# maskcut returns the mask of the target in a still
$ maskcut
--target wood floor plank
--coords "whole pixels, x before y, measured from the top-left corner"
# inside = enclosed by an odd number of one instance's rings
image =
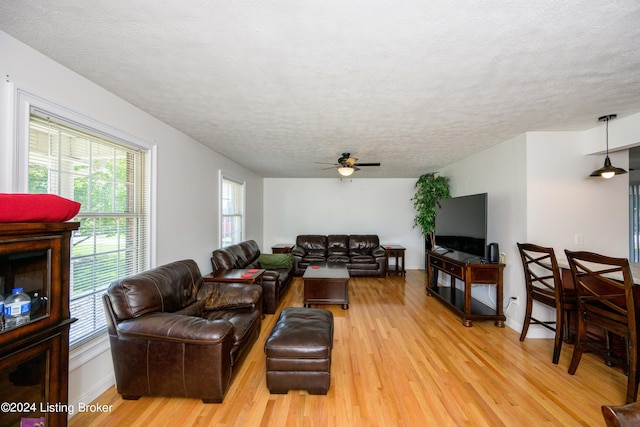
[[[463,327],[460,319],[437,300],[426,295],[425,288],[426,277],[423,271],[410,270],[405,278],[351,278],[350,283],[350,309],[345,311],[338,305],[317,306],[331,310],[334,315],[334,348],[332,356],[331,386],[326,396],[313,396],[304,391],[291,391],[285,395],[271,395],[266,387],[264,343],[277,318],[277,314],[265,316],[260,338],[240,367],[222,404],[204,404],[196,399],[142,397],[137,401],[123,401],[112,386],[95,403],[113,405],[110,413],[81,413],[70,419],[70,426],[146,426],[150,425],[193,426],[448,426],[583,426],[604,425],[600,410],[601,404],[622,404],[625,398],[626,378],[622,372],[607,366],[594,356],[585,354],[574,377],[567,373],[572,346],[564,344],[559,365],[551,364],[553,340],[533,339],[519,342],[519,333],[508,328],[496,328],[492,322],[475,321],[472,328]],[[302,305],[302,279],[296,278],[281,307]]]

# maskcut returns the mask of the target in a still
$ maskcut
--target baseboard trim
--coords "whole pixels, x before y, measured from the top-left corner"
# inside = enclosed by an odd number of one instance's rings
[[[81,403],[87,405],[95,400],[112,386],[115,384],[115,379],[114,375],[108,375],[89,389],[81,396],[76,400],[68,402],[72,408],[79,408]],[[67,415],[69,419],[73,417],[78,411],[74,411],[74,413]],[[97,404],[106,404],[103,402],[99,402],[98,400]]]

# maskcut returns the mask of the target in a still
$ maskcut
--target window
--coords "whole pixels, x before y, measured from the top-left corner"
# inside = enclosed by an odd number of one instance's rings
[[[244,184],[236,180],[221,175],[221,226],[220,230],[221,242],[221,247],[232,245],[243,241],[244,217]]]
[[[629,234],[630,238],[629,243],[629,262],[640,262],[640,184],[631,184],[629,188]]]
[[[146,269],[148,265],[148,178],[147,169],[148,151],[116,138],[88,128],[32,107],[29,119],[28,176],[28,192],[33,193],[53,193],[82,203],[81,211],[74,220],[80,222],[80,227],[74,234],[72,240],[70,282],[71,289],[70,316],[79,319],[70,327],[70,346],[78,345],[106,329],[105,316],[101,298],[109,284],[113,281]]]

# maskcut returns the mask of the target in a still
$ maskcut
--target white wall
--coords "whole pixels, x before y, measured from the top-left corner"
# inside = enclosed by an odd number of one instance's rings
[[[526,196],[527,192],[526,179],[526,135],[521,135],[468,158],[441,169],[439,174],[449,177],[452,197],[488,192],[488,215],[487,234],[488,242],[498,242],[501,251],[506,255],[506,267],[504,271],[504,296],[505,304],[511,296],[520,296],[518,284],[521,273],[517,264],[519,258],[515,244],[526,235]],[[488,305],[495,306],[495,286],[484,285],[473,289],[474,296]],[[508,313],[514,312],[512,307]]]
[[[509,307],[507,325],[519,331],[524,317],[525,285],[516,242],[528,242],[554,247],[558,258],[564,258],[564,249],[594,251],[616,256],[628,256],[628,174],[608,180],[587,177],[592,171],[601,167],[604,159],[603,155],[585,155],[585,147],[599,130],[591,129],[584,132],[533,132],[524,134],[442,169],[440,174],[450,177],[453,197],[485,191],[489,194],[489,215],[488,233],[489,241],[497,241],[505,254],[507,266],[504,272],[504,303],[506,307],[510,297],[519,297],[521,305]],[[609,154],[614,165],[628,169],[628,158],[626,150]],[[548,336],[547,330],[531,326],[528,337]],[[494,289],[475,289],[480,300],[491,301],[484,293]],[[552,312],[543,309],[537,313],[542,317],[548,312],[549,320],[553,316]],[[575,245],[575,234],[581,235],[583,245]],[[625,120],[640,121],[640,117],[636,115]]]
[[[0,31],[0,73],[2,80],[0,89],[0,192],[19,192],[14,176],[15,172],[14,157],[16,146],[15,136],[17,90],[22,90],[79,114],[117,129],[155,146],[157,161],[154,177],[156,216],[153,241],[156,265],[179,259],[188,258],[195,259],[204,274],[210,271],[210,252],[218,246],[218,203],[219,197],[218,170],[222,170],[247,182],[247,237],[261,242],[263,231],[262,207],[263,203],[263,187],[262,178],[167,125],[4,33]],[[69,394],[71,403],[90,402],[114,381],[108,344],[103,338],[72,352],[70,363]]]
[[[604,156],[582,156],[584,132],[533,132],[527,134],[527,185],[528,189],[527,208],[527,240],[546,246],[553,246],[558,258],[565,258],[564,250],[587,250],[620,257],[628,257],[628,173],[608,180],[589,177],[590,172],[602,167]],[[610,153],[611,162],[617,166],[628,170],[628,157],[626,151]],[[584,244],[576,244],[576,236],[580,237]]]
[[[609,153],[640,145],[640,113],[636,113],[625,117],[622,117],[609,121]],[[604,122],[594,123],[594,127],[584,132],[583,141],[581,152],[587,155],[596,154],[600,155],[606,152],[606,128]],[[599,157],[600,161],[598,167],[602,167],[603,157]],[[617,166],[616,162],[612,160],[613,165]]]
[[[318,179],[284,179],[268,178],[264,179],[264,245],[263,252],[269,252],[271,245],[278,243],[295,243],[296,235],[307,234],[377,234],[382,244],[400,244],[407,248],[405,261],[407,269],[417,269],[424,268],[424,241],[419,228],[413,228],[415,213],[411,199],[415,193],[414,186],[417,179],[339,179],[336,173],[336,178]]]

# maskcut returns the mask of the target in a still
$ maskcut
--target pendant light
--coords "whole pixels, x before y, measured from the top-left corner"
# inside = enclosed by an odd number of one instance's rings
[[[592,177],[601,177],[607,179],[609,179],[616,175],[626,174],[628,172],[626,170],[613,166],[608,155],[608,122],[616,118],[618,116],[615,114],[599,117],[598,121],[604,121],[606,124],[606,155],[603,167],[594,171],[589,175]]]

